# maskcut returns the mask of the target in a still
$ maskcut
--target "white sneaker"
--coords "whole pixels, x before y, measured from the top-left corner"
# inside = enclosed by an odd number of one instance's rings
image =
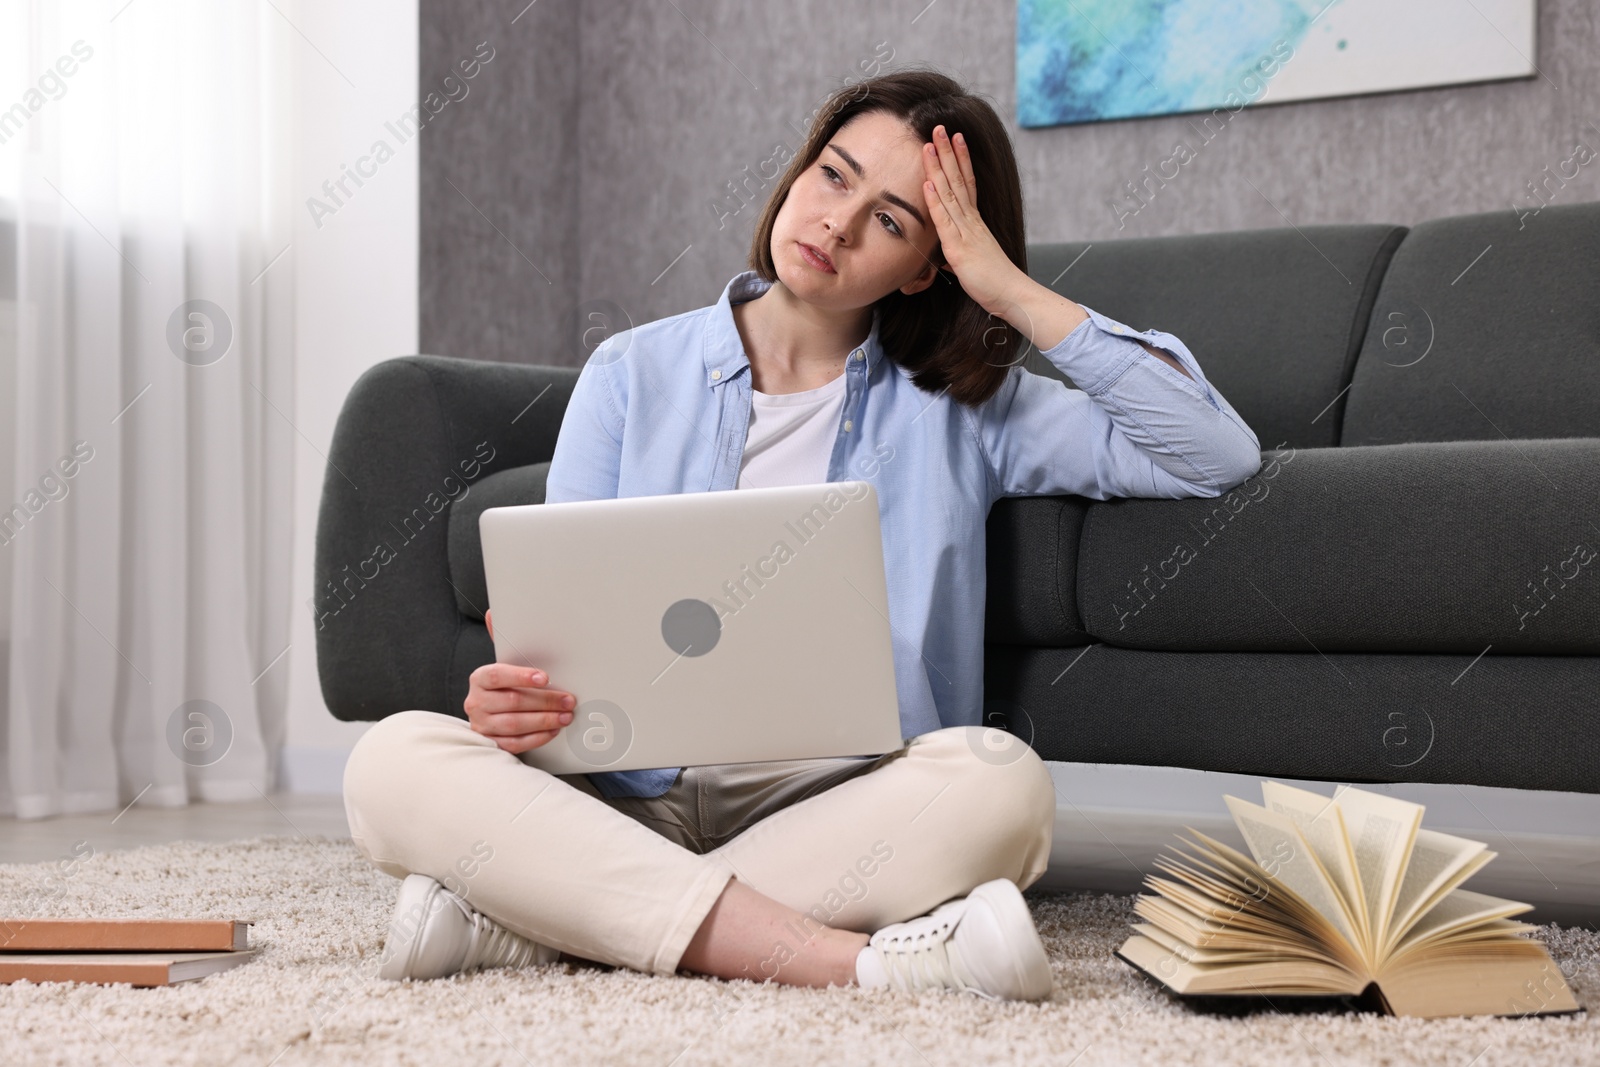
[[[887,987],[909,992],[933,988],[947,988],[971,992],[991,1000],[1007,999],[1036,1001],[1050,998],[1052,977],[1045,950],[1020,889],[1010,880],[1003,877],[978,886],[965,897],[947,901],[923,917],[887,926],[872,935],[863,954],[874,951],[879,967],[866,958],[859,960],[858,981],[864,988]]]
[[[412,873],[403,881],[385,943],[379,977],[390,980],[431,979],[488,967],[513,967],[556,962],[561,952],[512,932],[469,906],[465,900],[428,876]]]

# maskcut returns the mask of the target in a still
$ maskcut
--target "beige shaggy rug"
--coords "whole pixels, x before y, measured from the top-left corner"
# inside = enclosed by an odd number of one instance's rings
[[[1052,961],[1056,988],[1046,1004],[994,1003],[967,994],[808,989],[565,965],[490,971],[429,982],[397,984],[375,978],[383,939],[400,882],[371,867],[346,840],[272,834],[221,845],[189,842],[96,854],[63,877],[52,863],[0,865],[0,912],[7,916],[196,916],[255,919],[251,940],[265,949],[257,959],[231,971],[166,988],[23,982],[0,987],[0,1062],[6,1065],[303,1064],[611,1064],[671,1067],[712,1064],[1054,1065],[1146,1064],[1401,1065],[1600,1064],[1600,1023],[1591,1012],[1548,1018],[1415,1020],[1351,1012],[1267,1008],[1235,1014],[1202,1014],[1171,999],[1110,954],[1125,936],[1133,897],[1102,894],[1028,896]],[[1600,933],[1551,925],[1539,931],[1584,1006],[1600,998]]]

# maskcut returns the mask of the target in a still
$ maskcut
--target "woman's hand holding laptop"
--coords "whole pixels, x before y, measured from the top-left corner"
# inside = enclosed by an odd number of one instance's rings
[[[543,670],[491,662],[472,671],[464,707],[472,729],[493,739],[500,748],[514,755],[540,747],[554,739],[562,727],[572,721],[576,698],[568,692],[547,688],[548,678]],[[493,638],[492,611],[485,611],[485,621]]]

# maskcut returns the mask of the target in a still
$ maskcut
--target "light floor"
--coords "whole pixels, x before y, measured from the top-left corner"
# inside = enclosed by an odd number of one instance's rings
[[[271,833],[349,837],[342,798],[331,795],[275,794],[263,800],[233,803],[198,803],[177,810],[134,806],[117,815],[106,813],[21,821],[0,818],[0,863],[40,862],[71,856],[74,842],[91,841],[97,852],[138,847],[183,839],[220,842]],[[1052,764],[1059,795],[1051,867],[1035,888],[1045,890],[1131,893],[1141,891],[1143,874],[1154,872],[1153,858],[1180,840],[1177,833],[1186,825],[1227,841],[1234,833],[1230,818],[1212,811],[1167,812],[1107,809],[1091,802],[1110,800],[1104,789],[1085,788],[1085,779],[1104,769]],[[1600,851],[1593,838],[1539,833],[1552,821],[1547,818],[1524,828],[1437,825],[1487,842],[1500,855],[1472,880],[1470,889],[1536,904],[1524,920],[1600,927]],[[1582,805],[1600,799],[1583,797]]]
[[[119,814],[110,812],[27,820],[0,818],[0,863],[40,862],[71,856],[74,843],[88,840],[97,852],[161,844],[183,839],[220,842],[269,834],[293,834],[347,838],[349,834],[342,798],[335,795],[274,794],[262,800],[228,803],[197,803],[177,809],[134,805]]]

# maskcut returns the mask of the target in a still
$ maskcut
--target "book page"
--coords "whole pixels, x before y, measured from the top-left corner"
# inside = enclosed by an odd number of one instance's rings
[[[1447,894],[1409,930],[1398,947],[1385,962],[1386,966],[1409,954],[1426,950],[1427,944],[1445,937],[1454,932],[1533,910],[1533,905],[1461,889],[1454,889]]]
[[[1315,910],[1338,935],[1343,937],[1351,949],[1359,950],[1363,941],[1330,878],[1313,851],[1288,817],[1227,794],[1224,798],[1256,861],[1266,873],[1284,884]]]
[[[1248,908],[1230,920],[1231,927],[1237,931],[1238,924],[1258,918],[1272,926],[1274,937],[1314,947],[1317,952],[1335,958],[1353,974],[1365,974],[1368,969],[1360,950],[1341,935],[1339,929],[1285,883],[1271,876],[1248,855],[1191,827],[1186,827],[1199,849],[1213,861],[1216,867],[1239,879],[1250,902]]]
[[[1175,849],[1173,854],[1154,857],[1153,865],[1207,891],[1231,904],[1236,899],[1270,907],[1270,883],[1263,877],[1239,876],[1227,867],[1210,862],[1203,856]],[[1186,842],[1184,847],[1193,847]]]
[[[1386,944],[1396,898],[1423,814],[1423,806],[1344,785],[1334,793],[1334,798],[1342,810],[1353,848],[1370,924],[1376,945]]]
[[[1168,901],[1179,905],[1195,915],[1207,930],[1217,931],[1227,929],[1262,932],[1310,941],[1303,928],[1292,916],[1280,916],[1269,913],[1253,912],[1246,908],[1225,906],[1208,895],[1167,879],[1147,876],[1146,883]]]
[[[1290,817],[1330,876],[1363,938],[1359,943],[1370,965],[1377,957],[1375,939],[1372,934],[1358,875],[1354,854],[1340,808],[1333,798],[1277,782],[1262,781],[1264,803],[1268,809]]]
[[[1545,946],[1536,941],[1517,939],[1517,943],[1494,946],[1458,946],[1414,959],[1406,968],[1392,970],[1379,980],[1384,995],[1396,1014],[1426,1018],[1466,1015],[1528,1016],[1581,1010],[1570,987]]]
[[[1300,931],[1275,930],[1262,932],[1228,924],[1214,924],[1194,913],[1180,903],[1158,896],[1140,896],[1135,903],[1135,913],[1193,947],[1203,949],[1257,950],[1289,955],[1329,958],[1326,948]]]
[[[1232,964],[1203,965],[1178,959],[1160,944],[1134,932],[1115,954],[1180,994],[1277,995],[1357,994],[1364,988],[1365,980],[1339,968],[1310,960],[1290,959]]]
[[[1134,930],[1156,942],[1166,949],[1177,959],[1192,963],[1265,962],[1282,959],[1286,956],[1282,949],[1275,945],[1269,948],[1247,949],[1243,948],[1221,949],[1194,946],[1159,927],[1148,922],[1132,924]],[[1320,958],[1316,954],[1308,953],[1307,958]],[[1336,965],[1338,961],[1325,961]]]
[[[1414,847],[1397,895],[1394,915],[1384,947],[1385,954],[1398,944],[1408,930],[1426,910],[1495,856],[1483,843],[1419,827]]]

